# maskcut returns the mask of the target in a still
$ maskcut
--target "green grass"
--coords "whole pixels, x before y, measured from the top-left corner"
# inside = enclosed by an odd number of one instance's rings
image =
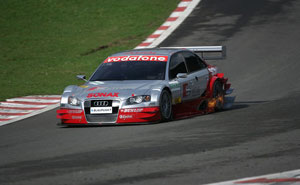
[[[61,94],[66,85],[83,83],[75,79],[76,74],[86,74],[88,77],[104,59],[109,55],[116,52],[128,49],[132,49],[140,43],[158,27],[159,27],[175,8],[180,0],[62,0],[1,0],[0,6],[0,100],[27,95],[44,94]],[[100,50],[96,49],[107,44],[110,47]]]

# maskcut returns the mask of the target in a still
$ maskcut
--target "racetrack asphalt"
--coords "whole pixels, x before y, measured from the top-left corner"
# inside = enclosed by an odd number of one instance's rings
[[[292,170],[300,169],[300,66],[299,37],[300,23],[300,2],[296,0],[203,0],[185,21],[161,46],[220,45],[227,45],[227,60],[213,62],[230,80],[237,96],[233,109],[217,113],[164,123],[138,126],[114,126],[67,128],[56,126],[57,120],[55,110],[4,126],[0,127],[0,184],[60,185],[71,184],[88,184],[92,185],[105,184],[203,184]]]

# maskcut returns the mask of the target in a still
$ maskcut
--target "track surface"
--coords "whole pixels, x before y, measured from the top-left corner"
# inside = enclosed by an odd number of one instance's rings
[[[300,73],[299,31],[300,27],[300,2],[295,0],[202,0],[198,6],[187,20],[161,45],[165,46],[180,45],[206,45],[223,44],[228,47],[228,60],[217,62],[220,69],[230,78],[237,95],[237,102],[232,110],[188,119],[159,124],[140,126],[98,127],[76,128],[61,128],[56,126],[55,110],[27,119],[0,128],[0,184],[29,184],[33,185],[48,184],[155,184],[202,184],[297,169],[300,169]]]

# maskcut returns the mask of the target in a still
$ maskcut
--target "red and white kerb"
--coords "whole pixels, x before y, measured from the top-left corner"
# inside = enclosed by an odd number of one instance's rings
[[[181,0],[177,7],[162,25],[144,41],[134,49],[151,48],[156,47],[174,31],[184,20],[192,11],[197,5],[201,0]]]

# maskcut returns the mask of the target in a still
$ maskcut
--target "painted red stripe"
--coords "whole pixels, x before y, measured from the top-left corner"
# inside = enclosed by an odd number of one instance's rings
[[[148,37],[149,38],[157,38],[161,35],[159,34],[153,34]]]
[[[43,109],[43,107],[39,108],[29,107],[10,107],[0,106],[0,109],[6,109],[21,110],[38,110]]]
[[[179,17],[170,17],[165,21],[176,21],[178,18]]]
[[[20,116],[25,115],[30,113],[12,113],[4,112],[0,112],[0,115],[11,116]]]
[[[47,103],[35,102],[31,102],[17,101],[10,101],[6,102],[0,102],[1,103],[10,103],[14,104],[12,103],[19,104],[34,105],[49,105],[58,104],[56,102],[52,103]]]
[[[275,179],[259,178],[257,179],[255,179],[243,181],[234,182],[237,183],[271,183],[286,182],[300,182],[300,178],[287,178]]]
[[[178,7],[173,11],[176,12],[182,12],[187,8],[185,7]]]
[[[166,30],[171,26],[161,26],[156,30]]]
[[[181,0],[181,2],[191,2],[193,0]]]
[[[0,119],[0,121],[8,121],[12,119],[10,119]]]
[[[138,46],[148,46],[152,43],[142,43]]]
[[[38,99],[51,100],[59,100],[62,98],[58,97],[21,97],[19,98],[26,99]]]

